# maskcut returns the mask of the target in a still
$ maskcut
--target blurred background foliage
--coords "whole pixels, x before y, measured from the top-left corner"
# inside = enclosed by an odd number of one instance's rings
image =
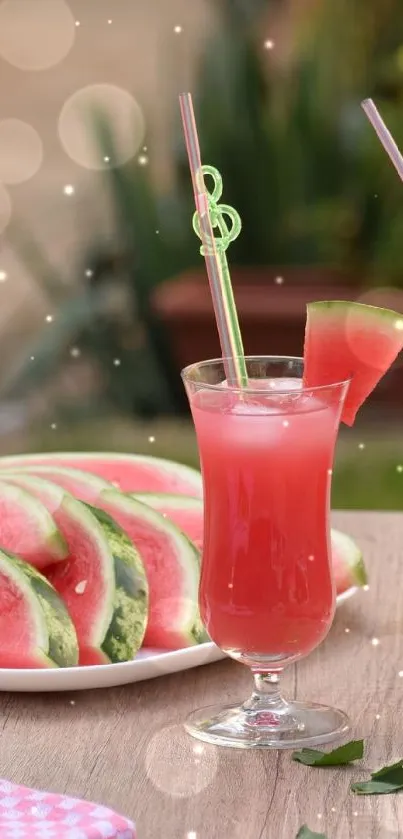
[[[262,16],[280,11],[281,0],[220,0],[216,25],[204,44],[193,89],[204,161],[218,166],[224,178],[224,200],[237,208],[243,220],[243,233],[230,249],[232,266],[334,266],[343,271],[352,287],[381,286],[403,287],[403,189],[359,107],[362,98],[373,95],[398,142],[403,143],[403,18],[398,0],[322,0],[294,22],[286,55],[279,60],[269,42],[262,44]],[[93,372],[92,387],[84,388],[82,398],[73,400],[63,393],[52,394],[52,415],[58,421],[94,425],[93,417],[108,417],[111,413],[145,422],[186,415],[186,403],[165,324],[152,305],[156,287],[186,271],[200,268],[198,245],[191,228],[193,199],[176,98],[172,103],[171,148],[172,176],[168,190],[161,187],[149,167],[141,167],[136,160],[117,168],[113,126],[99,112],[90,115],[101,156],[110,158],[110,169],[103,175],[113,211],[110,240],[90,242],[77,261],[76,275],[85,279],[63,278],[28,234],[14,230],[15,248],[52,303],[57,327],[42,332],[32,348],[25,349],[11,370],[2,396],[12,402],[44,388],[48,406],[52,382],[62,381],[62,371],[85,360]],[[372,493],[351,475],[357,474],[355,437],[350,461],[346,453],[335,484],[336,505],[382,507],[381,490],[388,506],[400,506],[402,480],[393,450],[374,459],[383,463]],[[172,457],[192,462],[196,450],[185,445],[182,424],[172,436],[170,418],[165,429]],[[95,447],[92,431],[85,446]],[[42,439],[41,447],[50,448],[53,441]],[[78,447],[70,436],[64,447]]]

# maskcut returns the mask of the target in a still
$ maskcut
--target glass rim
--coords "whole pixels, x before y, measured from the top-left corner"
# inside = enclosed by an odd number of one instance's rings
[[[207,359],[200,362],[195,362],[183,368],[181,372],[181,376],[184,381],[193,384],[198,384],[204,389],[215,391],[222,391],[222,383],[214,384],[195,380],[190,378],[191,372],[197,368],[202,368],[219,363],[223,364],[227,361],[231,361],[230,357],[216,357],[218,358]],[[304,358],[299,356],[257,355],[245,355],[243,357],[246,362],[250,361],[297,362],[304,364]],[[338,381],[329,383],[324,385],[308,386],[303,386],[297,393],[309,393],[327,390],[348,385],[352,382],[352,377]],[[262,394],[267,395],[267,389],[259,388],[242,388],[238,386],[228,386],[228,391],[235,393],[253,392],[255,394]],[[295,395],[295,389],[287,389],[276,389],[272,391],[272,395]],[[274,376],[270,377],[267,378],[275,378]]]

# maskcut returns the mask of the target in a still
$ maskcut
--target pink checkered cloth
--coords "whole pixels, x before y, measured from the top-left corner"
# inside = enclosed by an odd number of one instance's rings
[[[137,839],[134,824],[125,818],[104,807],[89,802],[51,793],[41,792],[0,779],[0,839]]]

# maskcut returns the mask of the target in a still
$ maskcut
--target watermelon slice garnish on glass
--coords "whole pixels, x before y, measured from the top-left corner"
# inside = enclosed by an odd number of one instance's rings
[[[355,302],[341,301],[321,301],[308,304],[304,352],[304,384],[307,388],[327,385],[351,379],[342,413],[341,420],[348,425],[352,425],[359,409],[395,360],[403,346],[403,315],[393,311]]]

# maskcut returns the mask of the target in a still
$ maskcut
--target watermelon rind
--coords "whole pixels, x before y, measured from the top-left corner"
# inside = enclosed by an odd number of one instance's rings
[[[151,507],[139,501],[130,495],[121,493],[116,490],[107,490],[102,492],[96,504],[119,521],[119,514],[141,519],[144,523],[149,525],[169,538],[175,554],[175,558],[180,574],[182,586],[182,590],[177,602],[178,607],[174,618],[167,629],[167,634],[175,634],[182,639],[184,646],[188,644],[199,644],[209,640],[200,617],[198,605],[198,591],[200,571],[200,553],[187,536],[167,518],[163,516]],[[147,574],[147,562],[144,557],[143,561]],[[176,598],[177,592],[173,590],[172,599]],[[145,643],[149,644],[146,632]],[[141,557],[141,550],[138,545],[139,551]]]
[[[347,312],[356,312],[364,317],[373,317],[377,321],[379,317],[385,318],[390,326],[398,333],[402,331],[402,325],[403,315],[391,309],[379,307],[354,301],[340,300],[334,300],[330,301],[318,301],[307,303],[307,310],[317,311],[326,310],[336,313],[338,308],[343,315]]]
[[[186,485],[186,495],[194,495],[198,497],[202,496],[202,483],[200,471],[188,466],[171,460],[147,455],[107,452],[88,452],[57,452],[38,454],[23,454],[0,457],[0,470],[4,468],[18,469],[22,467],[38,464],[43,465],[59,465],[63,467],[78,468],[83,471],[87,471],[102,478],[102,462],[116,464],[118,473],[120,464],[124,470],[125,465],[134,466],[146,466],[166,476],[168,483],[177,479]],[[125,491],[133,492],[147,490],[145,486],[124,487]],[[98,467],[86,470],[85,462],[91,460],[100,462]],[[74,462],[74,467],[70,465]]]
[[[101,525],[114,559],[115,583],[112,618],[101,646],[102,650],[112,662],[119,662],[131,660],[140,648],[145,634],[148,614],[148,586],[144,567],[139,554],[136,548],[124,532],[106,512],[93,506],[87,505],[92,513]]]
[[[337,552],[337,556],[342,556],[346,567],[350,574],[350,585],[355,586],[362,587],[368,584],[368,577],[362,553],[356,542],[348,535],[336,529],[332,528],[331,533],[331,542],[333,551]]]
[[[38,661],[42,661],[44,666],[72,667],[78,665],[78,643],[73,623],[63,602],[55,590],[43,576],[34,568],[14,555],[2,550],[0,554],[0,570],[2,574],[10,578],[18,588],[28,608],[35,627],[35,648],[29,651],[16,649],[16,655],[30,653],[38,657]],[[10,633],[14,632],[10,618]]]
[[[12,504],[21,511],[22,522],[28,530],[30,536],[34,531],[36,538],[36,552],[39,556],[42,552],[43,563],[41,563],[41,570],[45,565],[64,560],[68,554],[68,548],[66,542],[51,515],[44,505],[23,488],[5,480],[0,480],[0,504],[2,499]],[[23,536],[23,530],[13,532],[13,545],[3,545],[6,550],[10,549],[17,554],[23,551],[22,544],[19,545],[19,535]],[[28,553],[23,559],[29,560]],[[0,532],[0,544],[1,542],[1,530]]]
[[[129,493],[130,497],[134,498],[145,504],[147,504],[157,510],[163,510],[167,508],[182,510],[192,510],[203,511],[203,502],[201,498],[171,493],[153,493]]]

